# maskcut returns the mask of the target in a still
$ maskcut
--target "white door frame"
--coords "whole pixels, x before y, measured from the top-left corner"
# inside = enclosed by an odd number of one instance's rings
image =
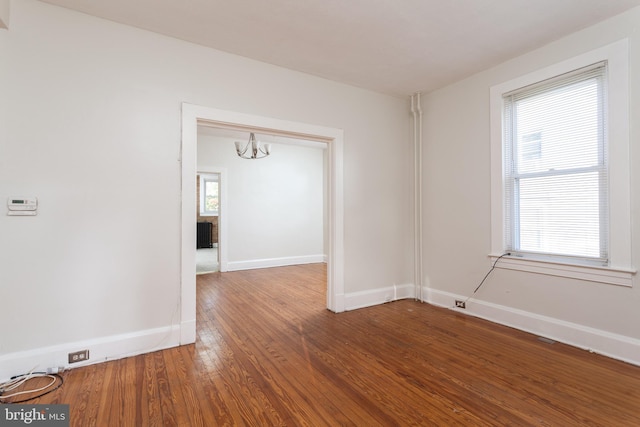
[[[197,169],[196,173],[206,175],[218,175],[219,193],[218,231],[217,241],[218,239],[218,248],[217,252],[218,260],[218,267],[220,272],[224,272],[228,271],[228,254],[226,237],[227,239],[227,228],[228,224],[227,219],[227,169],[218,167],[206,167],[201,169]],[[196,198],[201,195],[196,194]],[[197,152],[196,154],[196,162],[197,160]]]
[[[327,144],[329,157],[328,178],[328,235],[329,239],[327,265],[327,309],[336,312],[345,311],[344,294],[344,227],[343,184],[343,130],[223,110],[183,103],[182,108],[182,133],[181,156],[182,189],[181,212],[181,285],[180,344],[194,343],[196,339],[196,276],[195,271],[196,241],[196,205],[195,182],[197,167],[197,131],[198,123],[221,128],[251,131],[323,142]]]

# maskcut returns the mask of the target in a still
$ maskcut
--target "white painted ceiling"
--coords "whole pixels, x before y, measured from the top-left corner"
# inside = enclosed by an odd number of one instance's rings
[[[418,91],[428,92],[546,44],[566,35],[639,5],[640,0],[40,0],[46,2],[231,53],[368,89],[398,96],[406,96]]]

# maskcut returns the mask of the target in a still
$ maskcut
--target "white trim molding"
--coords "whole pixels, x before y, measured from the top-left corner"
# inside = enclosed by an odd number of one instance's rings
[[[627,269],[569,264],[545,260],[527,259],[514,256],[488,255],[493,265],[498,258],[501,260],[496,264],[496,268],[515,270],[533,273],[577,279],[587,281],[630,287],[633,285],[633,278],[636,273],[636,269]]]
[[[196,224],[193,220],[196,216],[196,189],[194,185],[197,167],[197,129],[199,125],[229,129],[253,130],[272,135],[290,137],[315,141],[326,144],[328,151],[328,220],[327,307],[331,311],[340,312],[345,310],[344,295],[344,222],[343,181],[343,147],[344,131],[339,129],[248,114],[183,103],[182,108],[182,133],[181,156],[182,192],[181,210],[182,216],[181,267],[181,308],[180,313],[181,335],[180,344],[195,342],[196,332],[196,299],[195,248]],[[230,267],[227,263],[221,262],[221,271]]]
[[[39,371],[45,371],[49,368],[60,368],[69,369],[93,364],[152,352],[178,346],[182,328],[177,325],[100,338],[66,343],[32,350],[5,354],[0,356],[0,381],[4,381],[17,373],[26,373],[32,370]],[[71,364],[68,363],[68,354],[75,351],[89,349],[89,357],[88,361]]]
[[[401,285],[393,285],[382,288],[357,292],[346,294],[344,298],[345,302],[345,310],[353,310],[382,304],[403,299],[415,299],[416,289],[415,284],[403,284]]]
[[[465,309],[455,308],[455,300],[466,300],[465,296],[428,288],[428,302],[434,305],[451,309],[458,312],[487,320],[580,348],[592,352],[640,366],[640,340],[562,320],[479,300],[472,299],[467,302]]]
[[[297,265],[316,263],[325,263],[326,256],[322,254],[316,255],[274,258],[239,261],[231,261],[227,263],[228,271],[235,271],[253,269],[277,267]]]
[[[204,167],[196,171],[197,174],[217,174],[219,177],[219,198],[218,231],[218,235],[219,243],[218,247],[219,255],[219,269],[222,273],[228,271],[228,247],[227,243],[228,227],[228,207],[227,185],[228,177],[228,169],[221,167]]]
[[[509,259],[500,262],[504,268],[586,280],[625,286],[632,286],[632,280],[635,270],[632,262],[631,243],[631,190],[629,131],[629,45],[627,38],[503,83],[490,87],[491,171],[491,254],[500,254],[505,252],[504,174],[503,149],[503,94],[551,78],[603,61],[608,62],[608,93],[607,112],[608,120],[607,133],[609,164],[609,194],[610,198],[609,239],[609,265],[603,268],[591,268],[575,264],[573,269],[548,260],[532,259],[528,261]]]

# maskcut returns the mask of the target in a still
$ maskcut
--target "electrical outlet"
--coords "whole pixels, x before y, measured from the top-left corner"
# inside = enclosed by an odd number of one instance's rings
[[[455,300],[455,306],[456,308],[460,308],[464,309],[466,308],[466,304],[465,301],[459,300]]]
[[[77,352],[69,353],[68,356],[68,363],[76,363],[85,361],[89,359],[89,350],[82,350]]]

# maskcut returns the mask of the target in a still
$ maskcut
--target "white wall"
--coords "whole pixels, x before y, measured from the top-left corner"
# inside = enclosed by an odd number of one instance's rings
[[[424,267],[431,302],[452,307],[453,299],[470,296],[491,265],[487,257],[491,250],[491,209],[489,89],[493,86],[624,38],[629,37],[630,71],[630,114],[632,222],[636,224],[640,221],[640,201],[636,196],[640,190],[640,175],[636,171],[640,161],[638,138],[640,131],[640,82],[636,77],[640,72],[640,7],[629,12],[584,30],[544,47],[423,97],[424,123]],[[548,276],[537,274],[496,269],[465,311],[547,336],[640,364],[640,283],[635,276],[632,288]],[[640,267],[640,233],[635,226],[632,237],[634,267]]]
[[[198,133],[197,162],[199,171],[226,170],[227,204],[225,208],[228,232],[226,237],[229,270],[324,261],[324,161],[325,149],[272,143],[272,156],[258,160],[247,160],[239,158],[235,152],[234,139],[217,137],[208,131]]]
[[[180,118],[182,102],[221,109],[344,129],[344,238],[345,290],[348,294],[411,282],[411,170],[408,101],[324,80],[81,14],[32,0],[12,1],[11,30],[0,32],[0,201],[10,196],[37,196],[41,205],[37,218],[0,217],[0,282],[0,323],[20,326],[5,329],[0,340],[0,378],[33,368],[66,364],[66,353],[90,347],[92,362],[176,344],[179,314],[181,213],[180,174]]]
[[[0,0],[0,29],[4,28],[5,29],[9,27],[10,9],[10,0]]]

